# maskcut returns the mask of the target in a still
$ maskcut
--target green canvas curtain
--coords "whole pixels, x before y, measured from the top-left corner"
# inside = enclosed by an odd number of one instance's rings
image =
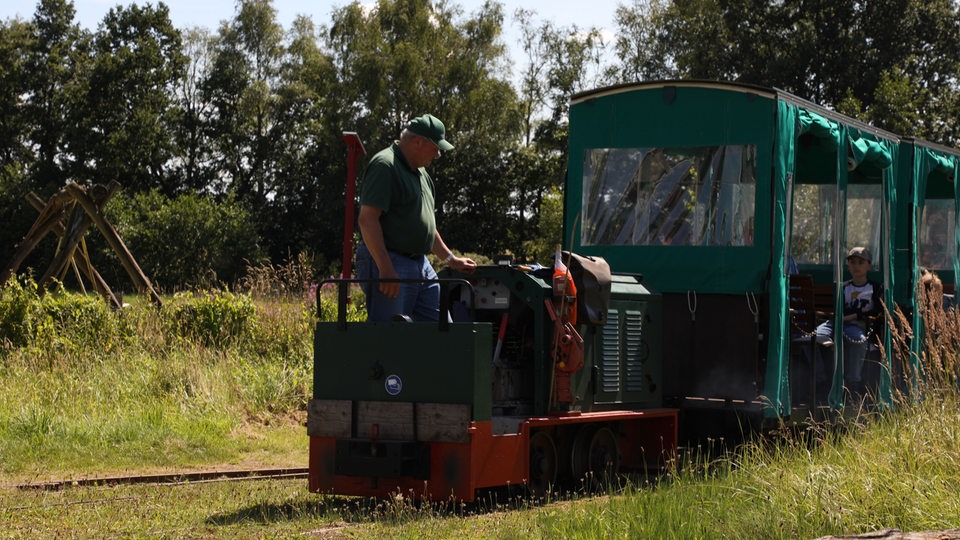
[[[799,123],[799,130],[797,136],[809,133],[815,136],[818,141],[822,144],[830,147],[835,148],[840,144],[840,133],[839,126],[834,122],[825,117],[803,109],[798,109],[797,120]]]
[[[786,206],[792,199],[786,191],[792,185],[796,172],[796,155],[799,137],[812,134],[814,143],[827,155],[840,145],[841,137],[840,126],[834,121],[780,99],[778,105],[776,146],[774,150],[773,221],[771,231],[772,266],[769,293],[770,329],[770,339],[768,343],[765,393],[770,401],[770,407],[767,411],[768,416],[789,414],[792,400],[789,381],[789,303],[787,297],[789,287],[785,267],[788,245],[786,241],[791,224],[787,222],[788,210]]]
[[[832,256],[834,293],[834,319],[835,345],[833,349],[835,361],[833,375],[831,379],[831,389],[828,395],[828,402],[832,408],[837,409],[843,407],[844,359],[842,342],[843,314],[844,305],[842,291],[843,271],[845,258],[846,232],[847,226],[846,211],[847,207],[848,167],[847,162],[850,151],[837,151],[836,158],[837,209]],[[850,128],[846,126],[840,126],[841,140],[850,142]]]
[[[885,143],[860,138],[850,140],[850,158],[856,166],[868,164],[879,169],[885,169],[892,164],[891,150],[887,148]]]
[[[891,314],[896,307],[895,300],[897,256],[901,256],[896,249],[896,243],[895,230],[906,225],[906,216],[899,216],[895,209],[899,207],[897,188],[899,172],[897,162],[891,160],[891,164],[884,168],[884,217],[887,221],[882,229],[884,231],[887,255],[884,260],[885,264],[883,268],[884,286],[884,302]],[[892,406],[892,334],[888,324],[883,324],[884,332],[882,338],[883,350],[885,354],[884,363],[882,367],[878,400],[887,407]],[[898,154],[900,141],[887,141],[886,145],[890,156]]]
[[[955,216],[960,216],[960,196],[958,196],[958,175],[960,175],[960,157],[956,156],[950,156],[953,162],[952,175],[954,187]],[[960,258],[956,255],[953,259],[954,282],[955,286],[960,283]],[[960,227],[955,227],[955,246],[960,245]],[[960,253],[959,249],[956,253]]]
[[[883,209],[884,250],[881,269],[885,290],[883,301],[888,305],[893,305],[893,235],[889,233],[894,225],[892,208],[896,205],[895,169],[892,158],[897,149],[897,142],[865,138],[857,128],[841,125],[827,118],[784,101],[778,101],[777,134],[774,152],[773,219],[771,230],[772,249],[769,307],[771,313],[767,357],[765,393],[770,402],[768,416],[788,414],[791,406],[789,383],[789,327],[788,284],[784,268],[787,252],[788,213],[785,205],[791,200],[786,192],[796,170],[796,151],[799,137],[808,134],[815,137],[815,143],[822,148],[837,148],[846,140],[845,151],[835,152],[836,163],[824,164],[824,170],[834,169],[830,174],[836,182],[838,195],[837,208],[839,225],[834,233],[833,251],[835,292],[835,328],[842,328],[843,307],[842,290],[846,237],[846,197],[848,182],[848,159],[855,169],[861,167],[880,174],[883,192]],[[842,347],[836,347],[837,360],[829,400],[833,407],[842,408],[844,379]],[[880,383],[881,398],[890,401],[890,370],[884,368]],[[882,338],[885,350],[890,351],[890,335],[888,330]]]
[[[773,206],[771,229],[771,259],[769,297],[770,324],[765,379],[765,394],[770,404],[764,411],[765,417],[772,418],[789,415],[790,410],[789,369],[789,312],[787,276],[785,270],[786,248],[787,184],[792,183],[795,167],[796,142],[801,132],[800,110],[797,106],[783,101],[777,101],[776,145],[774,149]],[[811,127],[809,120],[806,125]]]

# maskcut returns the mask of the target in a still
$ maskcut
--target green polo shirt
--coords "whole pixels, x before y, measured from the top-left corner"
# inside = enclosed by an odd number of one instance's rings
[[[405,254],[425,254],[431,251],[434,243],[436,228],[434,209],[435,191],[432,179],[424,168],[411,169],[395,141],[391,146],[379,152],[372,157],[365,171],[361,185],[360,204],[375,207],[382,211],[380,221],[386,246],[390,250]]]

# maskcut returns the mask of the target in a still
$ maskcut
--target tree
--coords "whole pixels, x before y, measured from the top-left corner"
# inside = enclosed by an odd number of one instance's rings
[[[609,83],[664,79],[675,75],[675,67],[665,48],[667,43],[664,26],[660,23],[665,17],[668,4],[665,0],[634,0],[629,8],[619,3],[615,11],[615,22],[619,30],[613,44],[618,62],[605,69],[605,80]]]
[[[0,163],[5,168],[28,160],[31,155],[27,141],[27,119],[22,111],[22,98],[27,92],[26,76],[28,72],[23,52],[31,46],[31,25],[20,21],[13,21],[8,24],[0,22]]]
[[[311,20],[301,17],[294,21],[289,43],[280,68],[281,82],[277,92],[277,107],[275,148],[279,151],[273,199],[268,203],[270,219],[262,224],[274,260],[304,252],[315,254],[317,267],[323,267],[342,255],[341,231],[343,226],[345,173],[344,147],[341,134],[344,129],[342,104],[332,60],[319,46],[319,34]]]
[[[559,28],[549,22],[535,22],[533,12],[519,9],[515,15],[521,27],[523,48],[527,55],[527,64],[521,75],[521,108],[523,115],[526,146],[509,154],[504,178],[509,186],[515,215],[511,239],[521,258],[526,256],[525,250],[535,245],[531,240],[544,234],[539,222],[543,199],[550,189],[563,187],[567,147],[569,100],[571,95],[596,85],[601,74],[600,55],[604,47],[599,30],[592,28],[582,32],[576,25],[566,28]],[[550,243],[554,246],[562,240],[558,234]]]
[[[220,170],[224,188],[237,195],[256,215],[264,209],[268,197],[272,196],[276,162],[275,144],[277,115],[276,105],[283,48],[283,29],[276,21],[276,12],[270,0],[241,0],[238,4],[239,10],[235,18],[221,27],[212,68],[203,86],[205,98],[213,107],[209,125],[210,135],[214,143],[216,168]]]
[[[207,101],[202,88],[203,82],[209,77],[216,40],[206,29],[193,28],[185,31],[183,41],[183,50],[187,63],[184,73],[173,88],[174,118],[172,126],[176,159],[171,163],[169,174],[178,180],[172,187],[175,193],[195,192],[212,192],[217,172],[214,168],[214,160],[212,142],[207,129],[214,111],[212,105]]]
[[[172,124],[174,110],[169,90],[182,75],[185,62],[181,49],[181,35],[170,23],[168,8],[162,2],[155,8],[149,5],[112,8],[105,17],[93,41],[90,69],[85,78],[83,101],[72,110],[77,128],[71,135],[71,149],[77,156],[76,179],[104,183],[115,180],[129,189],[140,191],[158,188],[167,193],[175,193],[178,188],[176,181],[165,174],[167,165],[173,157]]]
[[[535,12],[518,9],[515,15],[521,26],[522,47],[527,55],[527,65],[521,74],[521,99],[526,125],[527,145],[532,143],[531,134],[541,139],[541,146],[545,143],[544,136],[554,136],[548,146],[562,149],[565,145],[565,124],[568,112],[568,102],[571,95],[597,85],[601,77],[600,55],[605,45],[597,28],[582,30],[575,25],[560,29],[547,20],[537,25],[533,19]]]
[[[90,36],[74,22],[75,11],[72,3],[64,0],[40,0],[31,25],[31,38],[20,51],[23,69],[21,94],[24,98],[21,112],[26,144],[32,149],[32,155],[24,156],[22,162],[25,167],[30,188],[43,196],[60,188],[71,175],[71,167],[76,159],[72,149],[71,132],[80,95],[81,81],[89,63],[87,53]]]
[[[863,4],[862,24],[871,46],[861,50],[868,62],[865,92],[872,98],[865,101],[869,118],[878,125],[895,131],[901,126],[909,130],[897,132],[903,135],[921,137],[951,145],[960,143],[960,125],[946,120],[960,114],[960,50],[956,47],[960,39],[960,4],[952,0],[880,0]],[[904,107],[892,111],[889,104]]]
[[[37,215],[25,202],[25,195],[32,191],[44,196],[59,188],[69,176],[69,159],[67,134],[78,73],[82,73],[85,57],[82,53],[88,38],[73,21],[74,11],[72,4],[61,0],[41,0],[32,19],[26,22],[15,20],[0,24],[0,222],[5,225],[0,233],[0,260],[7,261]],[[29,265],[42,264],[49,248],[45,246],[28,260]]]
[[[959,127],[941,120],[956,112],[960,98],[960,52],[955,45],[960,37],[960,6],[952,0],[887,0],[823,2],[818,0],[749,1],[731,0],[650,0],[651,9],[644,13],[645,3],[635,2],[631,7],[618,9],[619,51],[632,51],[627,65],[654,67],[607,71],[621,77],[646,76],[732,80],[779,88],[828,106],[858,102],[861,118],[889,130],[907,129],[901,135],[923,137],[949,144],[957,140]],[[627,47],[654,38],[655,44]]]
[[[557,186],[551,186],[542,198],[538,213],[539,234],[524,243],[524,258],[531,261],[548,262],[555,253],[556,245],[570,240],[561,238],[563,231],[563,194]]]
[[[430,172],[436,182],[439,225],[448,244],[462,251],[494,252],[505,248],[511,213],[510,186],[502,181],[506,155],[519,141],[522,127],[515,93],[502,77],[506,56],[500,39],[503,17],[501,5],[489,1],[463,21],[461,10],[442,1],[434,4],[427,0],[382,0],[370,11],[357,2],[335,11],[327,45],[333,57],[348,122],[374,152],[393,141],[411,117],[429,112],[443,120],[456,150],[434,162]]]
[[[109,218],[136,257],[139,265],[156,286],[169,291],[192,286],[215,286],[221,283],[234,283],[242,276],[247,264],[256,264],[260,262],[261,253],[254,224],[243,206],[230,197],[217,201],[210,197],[193,194],[186,194],[171,198],[155,190],[128,195],[125,191],[118,194],[107,207]],[[107,278],[112,282],[127,282],[127,277],[120,272],[121,267],[112,251],[104,251],[99,255],[106,263],[97,266],[114,273]]]

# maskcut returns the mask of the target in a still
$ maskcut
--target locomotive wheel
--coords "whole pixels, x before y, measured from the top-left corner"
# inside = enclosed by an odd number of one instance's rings
[[[620,453],[616,435],[611,429],[604,427],[597,430],[591,439],[588,454],[589,472],[591,473],[593,485],[598,489],[603,489],[612,485],[619,473],[620,461]]]
[[[550,435],[544,432],[537,432],[531,436],[530,443],[529,488],[534,496],[543,497],[548,493],[550,488],[556,482],[558,467],[558,457],[555,443]]]
[[[585,425],[579,428],[575,436],[571,446],[570,458],[571,476],[575,486],[581,482],[586,474],[590,471],[589,456],[590,445],[594,432],[593,427]]]

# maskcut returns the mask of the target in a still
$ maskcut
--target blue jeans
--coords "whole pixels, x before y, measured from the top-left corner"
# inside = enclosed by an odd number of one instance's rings
[[[854,322],[850,321],[843,324],[844,368],[844,379],[849,387],[860,385],[862,377],[862,369],[866,354],[869,336],[867,330]],[[817,337],[834,339],[833,320],[828,320],[817,327],[816,331]]]
[[[396,298],[387,297],[379,291],[379,282],[366,282],[360,284],[366,298],[368,321],[373,322],[389,321],[397,314],[407,315],[415,321],[439,321],[439,308],[440,286],[436,281],[429,283],[400,283],[400,292]],[[390,258],[399,279],[437,280],[437,274],[425,256],[414,258],[388,250]],[[379,270],[369,251],[364,244],[360,243],[357,249],[356,261],[357,277],[362,280],[379,280]]]

